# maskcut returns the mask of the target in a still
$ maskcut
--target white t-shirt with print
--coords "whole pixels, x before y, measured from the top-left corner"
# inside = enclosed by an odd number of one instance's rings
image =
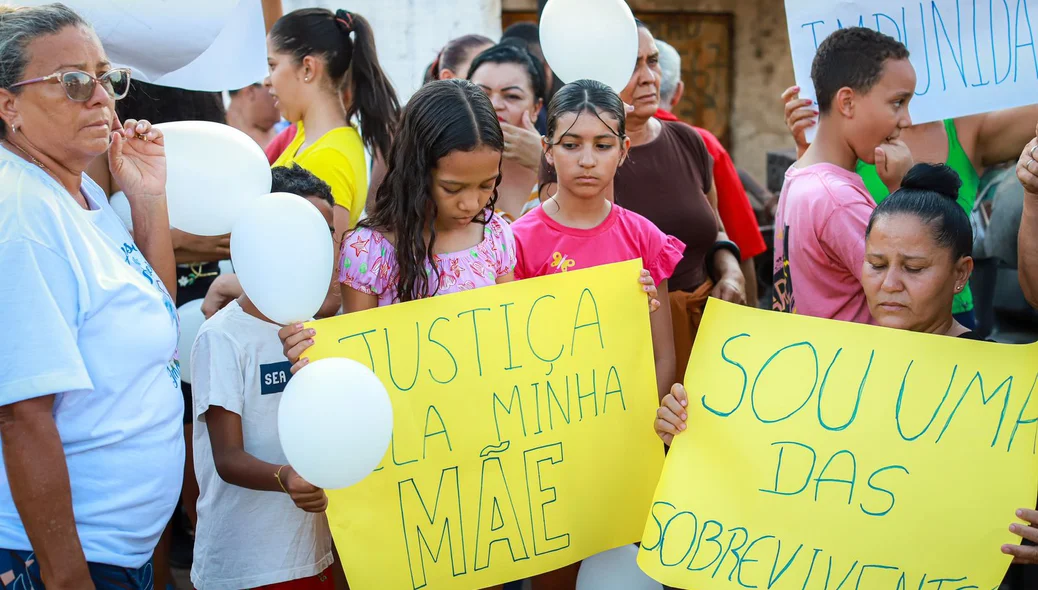
[[[296,507],[287,493],[252,490],[227,483],[217,474],[204,413],[213,405],[242,416],[244,451],[259,459],[279,466],[287,463],[278,438],[277,413],[282,393],[291,375],[278,334],[279,327],[249,315],[234,301],[202,325],[192,350],[193,404],[193,449],[195,470],[200,489],[191,581],[198,590],[238,590],[318,575],[333,562],[330,533],[325,515],[308,513]]]
[[[84,177],[81,190],[91,208],[83,209],[53,177],[0,146],[0,330],[5,342],[0,348],[0,406],[55,394],[53,413],[65,454],[77,531],[88,561],[130,568],[140,568],[149,560],[177,502],[184,473],[183,402],[179,388],[178,321],[174,303],[95,183]],[[32,550],[11,495],[7,473],[0,457],[0,549]]]

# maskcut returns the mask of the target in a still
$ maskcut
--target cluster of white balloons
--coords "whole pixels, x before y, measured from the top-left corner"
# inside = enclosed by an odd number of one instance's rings
[[[167,164],[167,200],[171,226],[190,234],[208,236],[230,234],[232,265],[243,290],[263,315],[281,325],[311,320],[326,299],[333,271],[334,251],[327,221],[315,207],[298,195],[271,192],[272,172],[262,149],[247,135],[231,127],[210,122],[188,121],[156,125],[164,133]],[[290,380],[283,393],[278,415],[280,443],[290,464],[306,481],[328,490],[351,486],[373,472],[387,452],[392,432],[392,410],[388,394],[376,375],[366,367],[348,359],[324,359],[308,365]],[[182,381],[192,383],[190,351],[204,319],[200,299],[181,305],[179,347]]]

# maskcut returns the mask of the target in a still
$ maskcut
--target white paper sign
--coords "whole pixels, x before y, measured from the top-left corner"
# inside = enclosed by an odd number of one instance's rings
[[[265,34],[261,1],[255,0],[62,0],[65,4],[77,12],[94,27],[113,65],[132,68],[134,79],[161,85],[201,91],[234,90],[262,80],[267,72]],[[35,6],[49,3],[54,0],[14,0],[18,5]]]
[[[179,69],[153,80],[155,84],[192,90],[209,91],[235,90],[262,81],[268,75],[266,33],[261,3],[257,0],[240,0],[223,28],[208,48],[190,63]]]
[[[1035,42],[1038,25],[1038,0],[784,0],[796,80],[803,98],[816,98],[810,75],[812,62],[818,45],[831,33],[841,28],[863,26],[894,37],[906,45],[917,76],[917,89],[909,107],[915,124],[1038,103],[1038,49]]]

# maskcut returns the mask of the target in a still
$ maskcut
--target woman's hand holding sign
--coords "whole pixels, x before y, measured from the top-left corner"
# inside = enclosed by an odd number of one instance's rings
[[[1024,539],[1033,543],[1038,543],[1038,511],[1030,509],[1021,509],[1016,511],[1016,516],[1030,524],[1030,526],[1017,523],[1010,525],[1010,530],[1013,534],[1018,535]],[[1014,557],[1013,564],[1028,564],[1033,565],[1038,564],[1038,546],[1012,545],[1002,545],[1002,552]]]
[[[671,445],[674,437],[687,429],[687,409],[688,401],[686,392],[681,384],[674,384],[670,392],[664,397],[658,410],[655,422],[655,431],[667,446]]]

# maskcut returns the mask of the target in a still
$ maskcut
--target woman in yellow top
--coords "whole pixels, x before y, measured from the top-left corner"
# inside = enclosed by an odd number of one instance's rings
[[[335,201],[334,220],[336,241],[356,225],[364,208],[368,186],[368,171],[364,152],[366,147],[374,154],[389,153],[391,131],[399,115],[399,102],[389,81],[378,62],[372,28],[362,16],[340,9],[334,13],[325,9],[310,8],[295,11],[281,17],[273,26],[268,37],[268,64],[271,72],[266,82],[285,119],[297,123],[298,131],[293,141],[275,162],[274,166],[288,166],[295,162],[330,184]],[[348,105],[343,104],[343,87],[348,78],[351,99]],[[360,131],[349,122],[356,116],[360,121]]]

